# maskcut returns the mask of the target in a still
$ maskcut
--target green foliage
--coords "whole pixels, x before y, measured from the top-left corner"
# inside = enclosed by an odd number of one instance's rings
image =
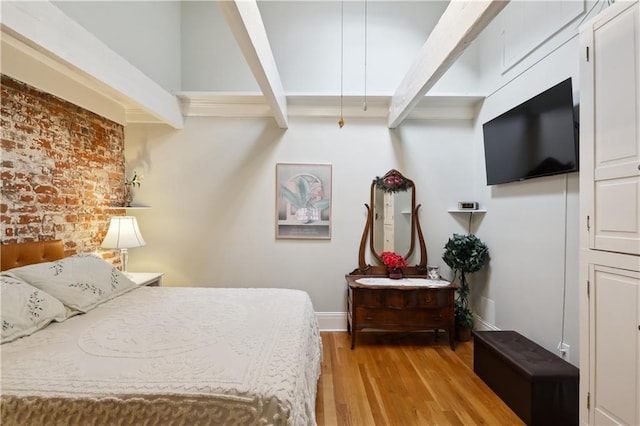
[[[299,177],[296,181],[297,194],[283,185],[280,185],[279,192],[280,197],[284,198],[293,206],[297,209],[306,208],[313,208],[321,210],[329,207],[329,199],[316,199],[311,196],[311,187],[308,181],[302,177]]]
[[[466,278],[466,274],[476,272],[482,268],[489,261],[489,252],[487,246],[473,234],[465,235],[455,234],[448,241],[444,248],[445,250],[442,257],[446,264],[453,269],[455,274],[460,276],[460,285],[457,291],[457,297],[455,303],[455,319],[458,326],[469,328],[473,328],[473,316],[471,311],[468,307],[468,296],[470,292],[470,288]]]
[[[280,196],[285,199],[293,206],[297,209],[308,207],[307,203],[309,199],[308,195],[310,191],[310,186],[306,179],[302,178],[297,178],[296,183],[297,193],[292,191],[283,185],[280,186]]]
[[[445,251],[442,257],[446,264],[453,269],[462,273],[471,273],[476,272],[482,268],[488,261],[488,248],[482,241],[472,234],[466,235],[455,234],[448,241],[444,247]]]
[[[473,328],[474,321],[473,316],[471,310],[464,306],[462,302],[456,299],[455,306],[455,323],[459,326],[465,328],[469,328],[469,329]]]

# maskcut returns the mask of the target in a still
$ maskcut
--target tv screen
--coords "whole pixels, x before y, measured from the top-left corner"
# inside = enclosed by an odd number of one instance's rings
[[[571,77],[484,124],[483,129],[487,185],[492,185],[569,172],[578,170],[578,152]]]

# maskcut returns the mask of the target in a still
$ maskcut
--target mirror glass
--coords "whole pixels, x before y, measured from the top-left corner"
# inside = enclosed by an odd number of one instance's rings
[[[373,254],[379,258],[381,253],[385,251],[391,251],[399,254],[406,258],[412,254],[414,243],[414,226],[412,218],[415,207],[414,183],[395,170],[394,169],[381,178],[376,178],[372,184],[371,192],[372,221],[370,241]]]
[[[406,257],[409,252],[411,245],[411,198],[412,188],[406,191],[394,193],[384,191],[378,187],[375,188],[373,206],[374,210],[373,233],[373,239],[374,249],[377,254],[387,251],[395,252]]]

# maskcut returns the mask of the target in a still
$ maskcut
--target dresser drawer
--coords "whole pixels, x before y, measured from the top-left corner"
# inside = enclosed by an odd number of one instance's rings
[[[355,302],[351,301],[354,305],[375,308],[410,308],[433,307],[440,307],[449,306],[449,295],[453,292],[450,290],[418,289],[414,290],[398,290],[392,289],[380,290],[360,289],[355,292]]]
[[[431,327],[440,326],[444,329],[447,325],[448,317],[450,310],[446,308],[430,309],[391,309],[387,308],[373,309],[362,307],[355,307],[355,314],[358,327],[373,327],[378,326],[383,327],[386,325],[400,325],[412,328]]]
[[[377,290],[359,289],[354,292],[354,306],[362,306],[374,308],[385,307],[386,293],[394,290],[381,291]]]
[[[420,290],[416,291],[417,302],[416,305],[418,307],[446,307],[451,305],[453,298],[454,290],[450,289],[439,289],[437,290]]]

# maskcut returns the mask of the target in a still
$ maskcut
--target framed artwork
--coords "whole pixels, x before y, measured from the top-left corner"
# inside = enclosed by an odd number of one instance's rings
[[[331,239],[331,208],[332,166],[328,164],[303,164],[277,163],[276,168],[276,238],[283,239]]]

